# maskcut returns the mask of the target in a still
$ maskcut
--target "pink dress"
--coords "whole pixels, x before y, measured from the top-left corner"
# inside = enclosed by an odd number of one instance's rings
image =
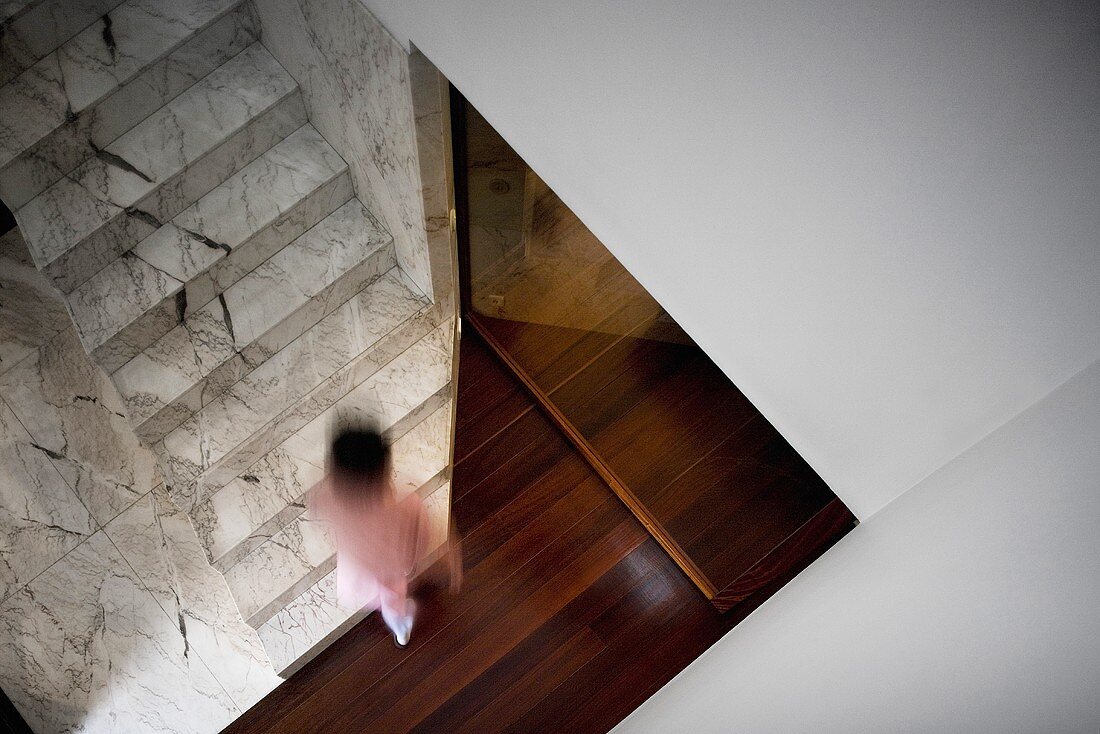
[[[329,521],[334,531],[337,550],[337,594],[340,605],[352,609],[379,609],[400,615],[404,613],[409,580],[425,552],[429,528],[422,501],[413,493],[398,502],[390,490],[383,499],[375,503],[360,505],[344,502],[334,494],[331,481],[325,479],[309,492],[309,506],[315,517]]]

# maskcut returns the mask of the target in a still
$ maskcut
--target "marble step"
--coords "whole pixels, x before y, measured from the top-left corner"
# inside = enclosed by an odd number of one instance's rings
[[[321,478],[328,430],[317,431],[311,423],[266,455],[196,508],[191,514],[193,524],[214,567],[224,573],[304,511],[303,493]],[[391,425],[385,433],[393,446],[393,479],[399,493],[412,492],[424,484],[449,463],[450,389],[448,385]],[[327,414],[321,423],[328,424]]]
[[[279,611],[317,583],[336,567],[335,548],[331,532],[325,523],[305,513],[298,516],[224,573],[225,579],[243,617],[248,624],[257,629],[276,616]],[[447,480],[443,469],[417,491],[425,501]]]
[[[189,511],[375,373],[384,370],[398,380],[401,370],[414,373],[406,376],[410,384],[433,386],[415,405],[449,381],[449,340],[442,337],[441,312],[413,287],[396,267],[272,356],[154,445],[176,504]]]
[[[306,122],[304,104],[297,84],[258,42],[239,53],[106,147],[103,153],[83,163],[14,213],[37,266],[63,293],[69,293],[86,280]]]
[[[150,443],[158,441],[267,361],[397,265],[392,238],[354,198],[226,290],[112,375],[138,436]]]
[[[284,606],[258,628],[258,633],[276,672],[283,678],[288,678],[369,614],[361,610],[352,610],[339,606],[336,593],[336,571],[331,571]],[[432,534],[428,547],[432,549],[417,570],[418,575],[440,558],[449,528],[450,484],[445,482],[425,498],[425,507],[430,519]]]
[[[19,18],[12,26],[19,26],[18,36],[5,29],[0,45],[38,45],[39,51],[66,29],[83,22],[76,35],[55,50],[51,49],[0,88],[0,196],[11,209],[19,208],[86,159],[97,155],[121,135],[259,38],[259,28],[249,5],[237,0],[128,0],[104,15],[103,7],[115,4],[104,0],[82,0],[62,3],[58,0],[48,0]]]
[[[307,124],[257,158],[74,290],[65,298],[80,338],[87,352],[107,371],[112,373],[179,324],[181,316],[198,310],[352,197],[352,187],[346,164],[311,125]]]
[[[123,0],[36,0],[32,2],[5,3],[12,14],[0,13],[0,21],[3,25],[3,33],[0,37],[0,85],[5,83],[45,56],[120,4]]]

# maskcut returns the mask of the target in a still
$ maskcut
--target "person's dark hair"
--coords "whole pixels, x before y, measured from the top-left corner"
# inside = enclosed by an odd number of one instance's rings
[[[331,461],[338,488],[343,493],[351,493],[356,499],[375,499],[386,485],[390,471],[390,449],[380,433],[370,428],[342,429],[333,440],[331,450]]]

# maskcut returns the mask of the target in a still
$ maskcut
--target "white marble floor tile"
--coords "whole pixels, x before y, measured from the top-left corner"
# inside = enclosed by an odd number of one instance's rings
[[[0,372],[4,371],[32,353],[70,323],[64,304],[48,281],[35,267],[19,230],[14,229],[0,237],[0,311]]]
[[[91,535],[96,528],[91,516],[58,472],[44,450],[36,445],[5,403],[0,401],[0,601],[5,599]]]
[[[69,327],[60,332],[34,353],[0,376],[0,395],[26,428],[35,442],[47,450],[52,461],[98,522],[104,524],[161,482],[153,455],[140,445],[123,412],[120,397],[107,377],[87,356],[73,329]]]
[[[204,734],[217,732],[240,714],[238,708],[191,648],[177,621],[168,616],[101,530],[0,605],[0,684],[32,728],[42,732],[194,732]]]
[[[222,575],[210,565],[188,518],[173,505],[163,489],[156,488],[105,526],[104,530],[170,618],[178,620],[191,650],[198,655],[240,708],[247,709],[274,688],[279,682],[255,631],[243,622]]]

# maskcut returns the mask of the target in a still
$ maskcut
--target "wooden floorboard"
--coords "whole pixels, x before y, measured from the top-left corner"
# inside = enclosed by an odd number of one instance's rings
[[[770,595],[786,579],[778,580],[722,616],[710,605],[649,534],[493,358],[474,334],[463,338],[457,401],[459,431],[478,434],[457,462],[453,482],[455,520],[464,535],[465,583],[458,596],[436,587],[420,590],[421,612],[408,649],[397,650],[376,614],[366,619],[226,729],[231,732],[606,732]],[[763,489],[745,498],[753,502]]]

